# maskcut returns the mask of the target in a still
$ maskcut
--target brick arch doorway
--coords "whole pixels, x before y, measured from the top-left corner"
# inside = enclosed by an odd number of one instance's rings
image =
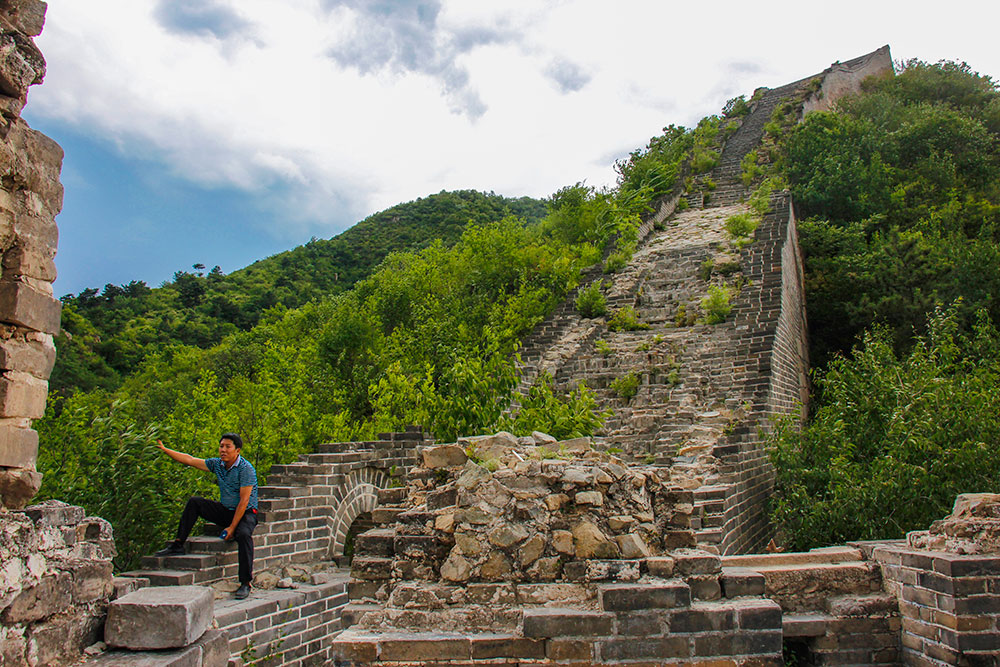
[[[358,534],[373,527],[372,512],[378,504],[378,490],[389,487],[390,478],[381,470],[367,467],[350,472],[343,488],[343,494],[333,513],[331,559],[336,561],[342,566],[349,565],[352,552],[353,539]]]

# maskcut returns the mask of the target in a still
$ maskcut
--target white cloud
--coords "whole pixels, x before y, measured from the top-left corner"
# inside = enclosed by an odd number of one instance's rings
[[[890,42],[896,57],[964,58],[981,71],[1000,72],[987,31],[998,11],[963,2],[993,16],[966,23],[961,6],[931,15],[916,2],[902,15],[890,7],[850,1],[829,12],[785,0],[765,7],[734,2],[716,2],[711,9],[659,0],[628,0],[612,4],[596,0],[464,2],[457,0],[414,0],[396,3],[353,0],[182,0],[50,0],[46,30],[38,41],[50,64],[45,85],[30,92],[32,113],[69,123],[132,154],[142,154],[164,162],[176,174],[207,186],[236,186],[271,203],[283,223],[329,236],[337,226],[389,205],[444,189],[471,188],[543,196],[580,179],[599,186],[614,179],[608,157],[639,146],[668,123],[691,124],[720,108],[727,98],[760,85],[776,85],[817,72],[834,60],[854,57]]]

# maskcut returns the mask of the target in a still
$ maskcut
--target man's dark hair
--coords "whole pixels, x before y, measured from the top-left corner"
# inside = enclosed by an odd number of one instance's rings
[[[225,433],[220,436],[220,442],[225,439],[228,439],[232,441],[236,449],[241,450],[243,446],[242,438],[237,434],[233,433]]]

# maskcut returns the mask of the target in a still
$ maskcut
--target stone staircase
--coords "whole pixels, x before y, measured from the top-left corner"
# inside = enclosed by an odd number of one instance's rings
[[[500,664],[566,664],[611,665],[638,660],[643,664],[687,664],[701,660],[715,660],[722,664],[772,664],[781,653],[781,613],[777,603],[763,598],[764,578],[759,573],[723,569],[718,556],[694,550],[680,550],[668,557],[619,562],[622,568],[595,568],[603,574],[571,581],[551,582],[484,582],[456,586],[432,581],[396,581],[391,588],[383,583],[380,598],[350,603],[342,615],[345,630],[332,641],[331,657],[340,664],[407,664],[468,665],[470,661],[503,660]],[[397,537],[378,529],[368,532],[371,558],[387,558]]]
[[[898,664],[900,654],[899,637],[900,621],[897,597],[883,592],[881,572],[877,564],[864,559],[861,550],[848,546],[838,546],[797,553],[782,553],[723,557],[723,572],[755,572],[764,576],[766,597],[778,603],[783,611],[783,636],[787,647],[801,664],[846,665]]]

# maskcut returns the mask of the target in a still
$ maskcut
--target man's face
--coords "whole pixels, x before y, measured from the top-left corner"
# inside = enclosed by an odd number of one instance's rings
[[[230,439],[224,437],[219,444],[219,457],[227,466],[233,464],[236,460],[240,451]]]

